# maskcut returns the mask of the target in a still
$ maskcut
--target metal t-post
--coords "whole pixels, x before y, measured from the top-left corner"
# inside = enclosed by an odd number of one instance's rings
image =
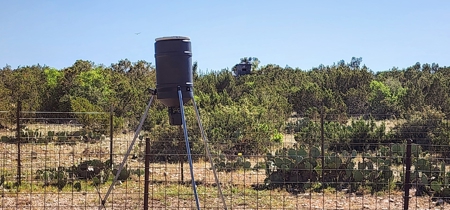
[[[190,166],[190,172],[193,190],[196,203],[197,209],[200,210],[200,205],[195,181],[194,176],[192,159],[191,155],[189,142],[188,137],[187,128],[185,119],[184,108],[182,97],[181,87],[179,85],[178,87],[178,94],[180,105],[181,116],[182,124],[184,132],[184,136],[185,140],[187,153],[188,157],[188,161]]]
[[[407,142],[406,154],[405,161],[406,168],[404,184],[404,208],[405,210],[409,209],[409,192],[411,185],[410,177],[411,175],[411,164],[412,148],[411,150],[412,144],[412,139],[408,139]]]
[[[150,171],[149,173],[150,167],[150,138],[146,138],[145,140],[146,144],[145,153],[145,171],[144,175],[145,175],[144,194],[144,210],[148,210],[149,205],[148,207],[149,189],[149,185],[150,181],[149,179]]]

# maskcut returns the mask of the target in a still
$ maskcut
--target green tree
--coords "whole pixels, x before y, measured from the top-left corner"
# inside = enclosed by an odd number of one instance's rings
[[[449,134],[446,132],[441,132],[448,128],[448,124],[445,124],[443,120],[445,116],[444,113],[429,106],[425,106],[422,110],[418,111],[412,111],[407,114],[405,118],[406,122],[402,124],[395,127],[394,130],[396,132],[397,138],[404,140],[407,139],[412,139],[416,143],[421,145],[425,149],[433,149],[432,146],[436,145],[438,150],[441,145],[446,145],[450,144],[449,139],[442,138]]]
[[[111,96],[112,92],[110,87],[111,83],[110,82],[111,80],[109,72],[105,69],[101,67],[97,67],[86,71],[81,72],[77,75],[75,77],[73,82],[73,86],[70,95],[73,96],[86,98],[90,103],[93,103],[105,109],[109,108]]]
[[[21,67],[12,71],[12,74],[9,80],[4,83],[11,92],[11,102],[15,103],[20,100],[22,104],[22,110],[37,111],[41,109],[42,101],[45,88],[45,77],[43,69],[48,68],[38,65],[30,66]]]
[[[77,76],[83,72],[86,72],[90,70],[94,67],[94,63],[89,61],[79,60],[78,60],[70,67],[66,68],[62,70],[63,72],[63,77],[61,80],[61,95],[62,95],[59,101],[59,111],[67,112],[71,112],[71,108],[70,99],[73,94],[76,80],[75,79]]]
[[[41,111],[58,111],[59,109],[59,103],[60,99],[63,95],[61,83],[64,76],[64,73],[54,68],[45,68],[44,71],[46,82],[45,89],[42,91],[44,92],[43,97],[44,97],[42,106],[41,107]]]
[[[400,98],[406,93],[405,89],[401,88],[394,91],[390,89],[387,85],[379,81],[374,80],[370,83],[370,87],[371,91],[369,97],[369,104],[371,114],[377,119],[384,119],[394,117],[398,117],[400,112]]]

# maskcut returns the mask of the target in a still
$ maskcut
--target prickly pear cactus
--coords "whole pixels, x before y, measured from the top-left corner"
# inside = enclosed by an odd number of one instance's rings
[[[69,177],[67,172],[66,169],[61,167],[61,168],[56,169],[54,168],[42,170],[37,170],[36,173],[36,179],[41,180],[44,182],[44,186],[54,186],[61,190],[65,187],[68,182]]]
[[[73,187],[76,191],[80,192],[82,188],[81,183],[79,182],[77,182],[73,184]]]
[[[95,177],[106,181],[108,179],[110,171],[110,166],[108,162],[109,161],[103,162],[99,160],[95,159],[91,160],[85,161],[77,165],[72,166],[72,171],[71,171],[75,176],[76,178],[83,179],[91,179]]]
[[[227,159],[225,155],[221,154],[223,155],[219,155],[219,157],[214,159],[213,161],[215,166],[218,171],[222,171],[229,172],[239,170],[248,170],[252,169],[252,166],[250,161],[245,159],[243,156],[239,155],[234,161],[230,160]]]
[[[446,162],[433,162],[426,158],[418,158],[413,164],[415,168],[414,175],[419,178],[417,180],[420,184],[417,191],[416,190],[416,195],[420,196],[426,194],[430,195],[434,198],[440,198],[448,201],[450,194],[450,173],[446,168]]]
[[[373,192],[386,190],[395,183],[394,178],[394,173],[391,167],[404,152],[404,148],[402,144],[398,144],[392,147],[382,147],[377,151],[364,152],[360,153],[354,150],[350,152],[346,151],[338,152],[325,151],[322,158],[321,149],[317,147],[298,146],[293,148],[283,148],[266,155],[266,178],[265,183],[268,188],[285,188],[291,190],[304,190],[309,187],[318,188],[345,188],[353,190],[357,190],[362,186],[367,186],[371,188]],[[420,160],[415,163],[420,171],[430,165],[424,160]],[[446,182],[443,180],[441,189],[445,189],[450,180]],[[396,155],[393,155],[393,150]],[[403,161],[403,156],[400,160]]]
[[[266,173],[267,177],[265,181],[267,187],[271,188],[286,187],[292,190],[303,190],[305,186],[313,180],[317,180],[318,176],[317,171],[318,164],[317,159],[320,155],[320,150],[314,146],[308,150],[302,146],[298,148],[283,148],[276,151],[275,155],[267,154],[266,159]]]
[[[118,176],[117,180],[124,181],[126,181],[130,176],[131,172],[130,168],[129,170],[127,164],[120,172],[119,176]],[[118,169],[113,169],[112,172],[115,177],[118,171]]]
[[[68,182],[68,175],[66,171],[62,170],[58,170],[55,175],[56,182],[56,186],[57,186],[59,190],[61,190],[65,187]]]

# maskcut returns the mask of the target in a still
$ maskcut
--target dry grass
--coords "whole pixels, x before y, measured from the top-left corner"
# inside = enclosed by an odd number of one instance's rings
[[[236,209],[401,209],[403,205],[403,198],[401,193],[395,192],[379,196],[347,194],[342,192],[330,193],[305,193],[296,195],[290,194],[283,190],[271,190],[257,191],[249,188],[241,187],[230,187],[224,186],[223,191],[226,199],[226,203],[229,208]],[[95,191],[89,192],[36,192],[4,193],[0,203],[0,209],[98,209],[100,199]],[[150,184],[149,200],[150,209],[195,209],[195,204],[191,186],[186,185],[166,184]],[[128,182],[116,187],[106,203],[106,209],[142,209],[143,203],[143,187],[138,182],[128,181]],[[223,206],[218,196],[216,188],[199,185],[198,190],[199,199],[202,209],[223,209]],[[425,197],[412,197],[410,200],[410,209],[430,209],[434,205],[430,200]],[[107,186],[103,186],[101,190],[102,196],[107,190]]]
[[[388,132],[390,131],[397,126],[401,125],[407,121],[403,119],[391,119],[389,120],[381,120],[375,121],[375,125],[378,127],[382,125],[384,123],[386,127],[386,131]],[[352,119],[349,119],[346,125],[350,126],[353,120],[354,121],[358,119],[350,118]]]

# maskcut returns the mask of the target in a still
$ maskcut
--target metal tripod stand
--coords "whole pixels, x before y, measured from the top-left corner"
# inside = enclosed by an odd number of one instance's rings
[[[132,141],[120,165],[111,185],[108,190],[105,196],[102,200],[98,210],[105,208],[106,201],[112,191],[127,160],[138,137],[147,116],[155,95],[156,95],[156,90],[152,90],[152,95],[147,105],[144,113],[141,118],[137,129],[135,133]],[[194,177],[193,165],[190,148],[184,109],[184,104],[183,104],[181,87],[178,86],[178,95],[180,106],[181,118],[184,137],[190,170],[191,182],[197,209],[200,210],[200,204],[197,192],[197,188]],[[218,188],[219,195],[221,198],[223,204],[223,208],[227,209],[226,203],[222,192],[221,187],[211,155],[208,145],[208,140],[205,132],[202,125],[200,117],[198,108],[194,98],[192,98],[195,111],[196,118],[200,129],[201,135],[205,145],[207,156],[210,162],[213,172],[216,184]],[[149,184],[148,180],[146,180],[145,184]],[[148,189],[148,187],[145,188]]]

